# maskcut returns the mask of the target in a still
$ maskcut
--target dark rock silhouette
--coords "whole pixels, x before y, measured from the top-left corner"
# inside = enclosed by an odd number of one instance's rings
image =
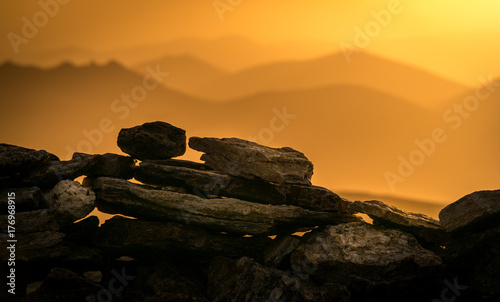
[[[133,156],[110,154],[96,155],[76,153],[70,161],[61,161],[51,153],[4,144],[0,144],[1,205],[7,208],[10,202],[3,199],[11,192],[15,193],[16,213],[16,241],[17,292],[20,301],[82,301],[101,298],[109,292],[114,301],[417,301],[431,301],[453,292],[455,301],[498,301],[500,297],[500,254],[499,191],[481,191],[466,196],[442,210],[438,221],[421,214],[405,212],[379,201],[350,202],[327,189],[311,185],[313,165],[302,153],[290,148],[272,148],[239,139],[190,138],[190,146],[205,153],[202,157],[206,164],[170,158],[185,153],[185,131],[162,122],[156,122],[120,131],[119,146]],[[0,240],[6,242],[9,237],[8,221],[12,219],[4,211],[0,217]],[[106,213],[130,216],[116,216],[100,225],[97,217],[89,215],[95,207]],[[355,213],[368,214],[373,220],[373,225],[363,222]],[[1,249],[2,262],[11,258],[9,250]],[[87,175],[82,186],[73,179]],[[109,286],[120,284],[119,290],[110,291]],[[127,181],[133,177],[143,184]]]
[[[186,139],[185,130],[176,127],[164,122],[153,122],[130,128],[121,130],[118,136],[118,145],[123,152],[129,154],[133,157],[142,160],[166,159],[183,155],[186,149]]]

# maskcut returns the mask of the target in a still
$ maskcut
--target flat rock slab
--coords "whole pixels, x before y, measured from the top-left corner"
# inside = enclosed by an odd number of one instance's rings
[[[393,206],[387,205],[380,201],[372,200],[374,201],[356,201],[350,204],[349,208],[355,212],[367,214],[371,218],[372,218],[375,225],[383,225],[388,227],[401,229],[413,235],[418,239],[426,242],[443,245],[447,242],[447,238],[445,230],[441,226],[440,222],[426,215],[422,214],[405,212]]]
[[[92,187],[97,195],[98,209],[103,212],[113,214],[119,214],[148,220],[161,221],[174,221],[226,232],[240,234],[275,234],[281,231],[289,231],[299,227],[323,225],[359,221],[357,217],[351,215],[307,210],[299,207],[284,205],[279,206],[259,204],[230,198],[212,199],[206,199],[193,195],[154,189],[150,187],[134,184],[124,180],[103,177],[95,179],[85,179],[84,184]]]
[[[110,253],[121,256],[125,255],[140,259],[158,259],[169,260],[173,257],[195,259],[199,261],[208,261],[214,257],[220,255],[235,258],[246,256],[257,256],[273,241],[267,237],[250,237],[232,236],[214,232],[210,232],[201,228],[175,222],[152,222],[125,218],[117,216],[105,222],[99,229],[94,240],[94,245]]]
[[[218,171],[196,169],[198,163],[185,163],[181,166],[174,162],[175,166],[166,161],[142,161],[136,169],[135,179],[147,184],[159,186],[173,186],[185,188],[191,193],[205,198],[212,197],[230,197],[255,202],[278,205],[285,204],[299,206],[308,209],[322,211],[334,211],[346,213],[348,202],[329,190],[320,187],[295,184],[277,184],[261,180],[252,180],[228,175]]]
[[[281,184],[286,183],[293,183],[310,185],[313,172],[313,164],[308,160],[304,154],[289,147],[277,148],[271,148],[252,142],[236,138],[209,138],[191,137],[189,140],[189,146],[193,149],[205,153],[201,158],[209,166],[218,171],[222,171],[230,175],[251,179],[260,179]]]
[[[266,267],[247,257],[236,260],[221,257],[217,257],[212,262],[208,271],[208,293],[211,300],[215,302],[224,301],[232,301],[236,302],[243,301],[251,302],[264,301],[309,301],[313,302],[322,301],[331,301],[346,302],[350,301],[350,293],[345,287],[339,284],[325,284],[322,286],[314,285],[310,279],[303,279],[290,273],[271,268]]]
[[[130,128],[122,129],[119,133],[117,143],[121,150],[135,158],[142,160],[168,159],[174,157],[183,155],[186,150],[186,139],[185,130],[176,127],[164,122],[157,121]]]
[[[365,293],[373,286],[391,286],[389,292],[399,293],[411,292],[411,287],[416,291],[415,285],[420,284],[416,280],[425,281],[426,276],[430,275],[434,277],[436,272],[441,266],[441,258],[420,246],[417,240],[411,235],[398,230],[381,229],[365,223],[349,223],[335,226],[327,226],[324,230],[318,231],[292,253],[291,258],[292,267],[297,271],[311,275],[323,281],[342,283],[348,285],[352,293]]]
[[[493,191],[478,191],[465,196],[441,210],[439,217],[442,224],[448,232],[454,232],[466,229],[482,229],[493,228],[500,225],[500,190],[495,190]]]

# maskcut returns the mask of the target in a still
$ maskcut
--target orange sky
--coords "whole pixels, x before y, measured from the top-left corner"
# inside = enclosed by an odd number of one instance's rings
[[[214,1],[185,0],[179,1],[152,0],[148,1],[100,1],[94,0],[78,1],[58,0],[69,3],[60,5],[59,10],[29,43],[20,45],[21,51],[75,47],[99,51],[116,49],[144,44],[157,43],[190,37],[211,39],[232,35],[243,36],[262,43],[272,43],[280,41],[322,41],[318,46],[324,52],[337,51],[341,42],[353,43],[356,28],[364,29],[374,18],[373,12],[379,12],[391,6],[398,7],[398,14],[392,14],[390,22],[372,39],[366,50],[376,52],[445,74],[462,82],[474,83],[479,75],[492,72],[491,67],[500,47],[498,40],[500,2],[491,0],[462,1],[440,0],[401,1],[393,0],[345,1],[317,0],[313,1],[293,0],[266,1],[262,0],[232,1],[239,4],[224,12],[222,21],[214,6]],[[16,57],[7,35],[12,32],[20,35],[23,25],[22,17],[27,17],[30,21],[41,8],[37,0],[3,0],[0,5],[0,24],[4,38],[0,40],[0,52],[3,58]],[[56,0],[41,0],[42,3],[50,3]],[[226,0],[219,3],[230,3]]]

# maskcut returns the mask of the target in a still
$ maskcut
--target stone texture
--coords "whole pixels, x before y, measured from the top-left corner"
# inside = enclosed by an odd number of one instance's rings
[[[186,150],[186,139],[185,130],[176,127],[164,122],[153,122],[126,129],[121,129],[118,136],[118,145],[123,152],[128,154],[137,159],[144,160],[166,159],[183,155]]]
[[[35,150],[8,144],[0,144],[0,177],[11,176],[28,172],[46,164],[52,161],[59,161],[58,157],[44,150]]]
[[[0,190],[0,196],[5,197],[0,200],[0,209],[7,209],[8,203],[8,194],[14,192],[15,196],[16,213],[35,210],[40,208],[40,205],[43,204],[43,199],[41,191],[38,187],[30,187],[28,188],[18,188],[4,189]],[[7,214],[5,212],[0,214]]]
[[[228,175],[221,172],[211,171],[196,169],[196,163],[172,166],[167,162],[153,161],[144,161],[136,168],[135,179],[147,184],[159,186],[173,186],[185,188],[191,193],[205,198],[210,197],[230,197],[255,202],[278,205],[283,204],[294,205],[313,210],[328,211],[347,212],[348,201],[341,198],[336,194],[324,188],[313,186],[290,184],[286,184],[280,185],[261,180],[251,180]]]
[[[382,225],[391,228],[395,228],[403,230],[415,236],[420,241],[441,245],[445,245],[447,241],[447,236],[445,230],[441,227],[440,222],[424,214],[411,213],[403,211],[393,206],[387,205],[380,201],[372,200],[374,201],[357,201],[350,204],[349,208],[353,211],[366,214],[373,219],[373,225]]]
[[[248,257],[244,257],[238,260],[233,260],[222,257],[218,257],[213,260],[209,268],[208,275],[208,290],[209,296],[213,302],[226,301],[243,301],[247,302],[268,301],[336,301],[349,302],[349,293],[346,288],[338,284],[330,284],[320,287],[314,284],[309,280],[272,268],[265,267]]]
[[[206,199],[193,195],[161,190],[156,190],[152,188],[131,183],[124,180],[103,177],[95,179],[86,179],[84,183],[92,187],[97,194],[97,201],[99,210],[112,214],[120,214],[148,220],[183,222],[220,231],[239,234],[275,234],[279,232],[292,230],[298,227],[313,226],[358,221],[359,219],[351,215],[326,212],[309,211],[299,207],[286,205],[278,206],[260,204],[228,198],[216,199]]]
[[[51,231],[42,231],[44,232],[29,233],[16,235],[17,242],[16,245],[16,261],[35,261],[56,260],[60,260],[69,255],[71,250],[63,244],[64,234]],[[2,261],[9,259],[9,251],[5,248],[0,251]],[[4,234],[0,234],[0,240],[5,243],[8,237]]]
[[[79,182],[68,180],[63,180],[56,185],[45,197],[48,207],[55,212],[54,213],[56,221],[62,226],[70,224],[75,221],[83,218],[93,211],[95,207],[95,195],[93,191],[88,188],[81,186]]]
[[[467,228],[484,229],[499,226],[500,216],[500,190],[493,191],[481,191],[472,193],[447,206],[438,214],[442,225],[450,232],[456,232]]]
[[[134,174],[135,160],[131,157],[108,153],[100,155],[93,155],[82,153],[74,153],[71,163],[79,164],[80,168],[74,170],[77,170],[76,174],[84,175],[92,177],[106,176],[127,179],[133,178]]]
[[[94,245],[118,256],[123,254],[140,259],[158,259],[187,258],[192,260],[207,261],[217,255],[222,255],[235,258],[246,255],[255,257],[260,255],[265,247],[273,241],[267,237],[249,237],[231,236],[213,232],[209,232],[203,229],[189,225],[172,222],[150,222],[118,217],[114,217],[103,224],[97,233],[94,241]]]
[[[95,297],[98,292],[104,288],[86,278],[79,276],[75,273],[65,268],[53,268],[50,272],[40,287],[34,292],[20,299],[19,301],[25,302],[44,302],[48,301],[69,302],[88,302],[87,297]]]
[[[280,266],[285,258],[291,254],[296,248],[300,246],[301,241],[299,237],[287,235],[287,236],[278,237],[269,245],[263,253],[263,264],[269,267],[274,267],[276,268]]]
[[[15,232],[23,234],[24,233],[29,233],[45,231],[56,231],[60,228],[59,224],[55,221],[55,217],[52,211],[47,209],[40,210],[34,210],[34,211],[15,213]],[[3,234],[8,232],[8,221],[9,215],[2,215],[0,218],[0,230]]]
[[[310,185],[313,172],[313,164],[306,158],[304,154],[289,147],[277,148],[272,148],[236,138],[207,138],[191,137],[189,140],[189,146],[193,149],[205,153],[201,158],[209,166],[218,171],[222,171],[230,175],[251,179],[260,179],[281,184],[286,183],[294,183]]]
[[[310,236],[306,243],[297,248],[292,254],[291,261],[294,270],[308,274],[323,282],[339,282],[347,285],[353,295],[358,299],[369,301],[371,295],[375,298],[376,294],[372,289],[376,288],[392,299],[399,297],[412,297],[420,292],[431,292],[427,286],[434,285],[431,278],[436,278],[437,274],[441,268],[441,259],[433,253],[422,248],[413,236],[398,230],[391,230],[381,229],[365,223],[349,223],[335,226],[329,226]]]

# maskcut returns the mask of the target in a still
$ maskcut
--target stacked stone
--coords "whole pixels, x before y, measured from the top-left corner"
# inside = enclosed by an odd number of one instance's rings
[[[175,159],[186,152],[186,134],[184,130],[163,122],[154,122],[119,131],[118,145],[128,156],[75,154],[71,161],[61,161],[52,154],[9,145],[0,145],[0,176],[3,197],[9,192],[16,192],[18,245],[17,257],[26,272],[23,283],[30,294],[21,299],[25,301],[84,301],[91,299],[106,301],[424,301],[454,297],[456,301],[498,299],[499,269],[498,227],[500,191],[473,193],[442,210],[439,222],[423,214],[408,213],[378,201],[350,202],[327,189],[311,185],[313,165],[304,154],[291,148],[272,148],[236,138],[189,138],[189,147],[203,153],[201,163]],[[84,219],[95,207],[105,213],[117,215],[100,226],[95,215]],[[2,240],[7,240],[6,216],[2,216]],[[364,222],[356,213],[368,214],[374,223]],[[444,280],[467,285],[450,288]],[[85,175],[83,186],[72,180]],[[294,235],[297,231],[312,231],[301,237]],[[8,254],[2,250],[2,261],[8,260]],[[32,282],[45,280],[38,288]]]

